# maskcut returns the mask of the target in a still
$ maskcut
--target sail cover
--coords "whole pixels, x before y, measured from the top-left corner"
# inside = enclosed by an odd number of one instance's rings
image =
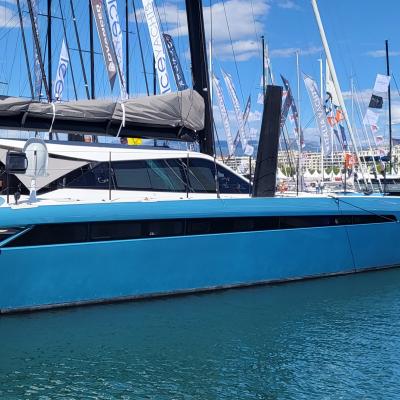
[[[52,132],[81,133],[127,137],[138,137],[183,140],[195,140],[195,132],[204,129],[204,101],[201,95],[191,89],[175,93],[130,99],[122,103],[106,100],[85,100],[60,103],[45,103],[29,99],[4,96],[0,96],[0,128],[7,129],[34,130],[47,131],[52,127]]]

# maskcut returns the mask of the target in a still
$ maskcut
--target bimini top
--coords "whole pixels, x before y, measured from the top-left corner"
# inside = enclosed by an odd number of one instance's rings
[[[15,97],[0,96],[0,128],[11,129],[48,131],[58,132],[94,134],[127,137],[136,137],[166,139],[192,141],[196,139],[196,132],[204,129],[204,101],[200,94],[190,88],[183,91],[161,95],[142,97],[128,100],[121,103],[108,100],[83,100],[60,103],[46,103],[34,100]]]

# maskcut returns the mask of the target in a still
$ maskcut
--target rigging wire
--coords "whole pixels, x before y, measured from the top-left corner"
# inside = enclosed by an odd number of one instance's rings
[[[235,67],[239,85],[240,93],[241,93],[242,103],[244,103],[244,98],[241,81],[239,73],[235,50],[234,49],[232,37],[229,23],[226,10],[225,4],[225,0],[222,0],[222,3],[226,22],[227,26],[228,33],[233,56],[234,62]]]

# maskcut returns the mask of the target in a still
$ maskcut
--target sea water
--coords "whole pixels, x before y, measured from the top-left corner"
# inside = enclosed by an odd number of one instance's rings
[[[400,269],[271,286],[267,286],[157,300],[88,307],[0,317],[0,399],[285,399],[400,399]]]

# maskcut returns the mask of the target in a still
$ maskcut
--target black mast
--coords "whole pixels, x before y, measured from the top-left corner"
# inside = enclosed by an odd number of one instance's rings
[[[72,0],[70,0],[70,5],[73,22],[76,40],[77,42],[78,51],[80,59],[84,83],[87,97],[87,99],[91,99],[90,98],[88,83],[85,67],[83,59],[81,45],[78,31],[77,26],[75,12]]]
[[[94,62],[94,47],[93,26],[93,15],[90,0],[89,0],[88,5],[89,3],[89,22],[90,44],[90,61],[91,83],[91,99],[95,99],[95,91]]]
[[[136,1],[132,0],[133,10],[135,20],[136,28],[138,39],[139,47],[140,49],[141,61],[143,69],[147,94],[148,95],[150,94],[149,89],[147,75],[146,69],[146,65],[144,59],[143,51],[140,33],[139,31],[136,10],[135,2]]]
[[[153,56],[153,95],[156,95],[157,93],[157,80],[156,75],[157,77],[156,65],[156,61],[154,55]]]
[[[64,15],[61,3],[61,0],[58,0],[59,7],[61,16],[63,31],[65,43],[69,59],[70,68],[72,81],[73,84],[74,94],[76,100],[78,99],[75,78],[73,70],[72,61],[70,53],[70,49],[68,40],[67,35],[65,23]]]
[[[390,84],[389,82],[388,89],[388,95],[389,117],[389,155],[388,153],[389,159],[389,173],[393,172],[392,171],[392,125],[391,104],[391,91]],[[385,40],[386,59],[387,75],[388,76],[390,77],[389,53],[388,44],[388,40]]]
[[[214,147],[213,122],[210,94],[210,87],[207,66],[207,58],[203,16],[202,5],[202,0],[185,0],[186,6],[188,24],[190,47],[192,70],[193,89],[197,91],[203,98],[205,103],[205,114],[204,129],[198,132],[198,138],[201,152],[208,154],[213,156],[215,152]]]
[[[45,90],[47,98],[50,99],[49,87],[48,87],[46,75],[44,66],[43,61],[39,38],[37,32],[37,27],[33,13],[33,10],[31,0],[27,0],[28,7],[29,9],[30,21],[31,21],[33,37],[36,50],[40,67],[42,78],[43,83]]]
[[[49,96],[48,98],[49,102],[52,102],[52,30],[51,26],[52,14],[51,8],[52,4],[52,0],[47,0],[47,39],[48,71],[48,78]]]
[[[33,86],[32,75],[31,73],[29,59],[27,47],[25,34],[23,22],[22,13],[20,4],[20,0],[17,0],[17,5],[19,17],[20,26],[22,38],[25,57],[28,75],[28,77],[32,100],[34,97],[34,90]]]
[[[129,82],[130,78],[129,71],[129,24],[129,9],[128,0],[126,0],[125,7],[125,37],[126,47],[125,51],[126,55],[126,92],[129,98]]]

